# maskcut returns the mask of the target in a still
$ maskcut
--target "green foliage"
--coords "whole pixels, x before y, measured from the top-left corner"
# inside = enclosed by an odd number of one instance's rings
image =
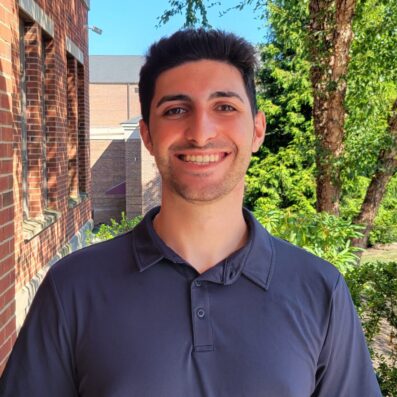
[[[87,244],[90,244],[111,239],[120,234],[127,232],[132,229],[142,220],[142,216],[138,216],[130,219],[126,218],[125,212],[122,212],[121,219],[118,223],[113,217],[110,221],[110,225],[105,224],[101,224],[97,232],[88,231],[86,234],[86,240]]]
[[[289,210],[270,210],[264,206],[258,206],[254,212],[257,219],[266,227],[268,231],[274,235],[301,247],[314,254],[332,263],[344,272],[351,268],[357,263],[358,259],[357,255],[358,249],[350,245],[350,239],[361,235],[359,226],[354,225],[350,222],[338,217],[325,213],[317,213],[293,212]]]
[[[369,237],[369,245],[372,246],[376,244],[387,244],[397,241],[397,173],[391,180],[387,188],[387,190],[374,222],[374,226]],[[358,214],[362,202],[363,202],[370,179],[363,176],[359,176],[352,180],[347,180],[345,184],[341,202],[341,216],[347,219],[352,219]]]
[[[184,28],[200,25],[204,27],[210,27],[207,16],[207,8],[212,6],[217,3],[210,3],[204,0],[169,0],[169,9],[165,10],[162,15],[158,18],[159,22],[159,26],[166,24],[170,19],[176,15],[185,13],[185,21]]]
[[[262,152],[263,159],[257,157],[253,158],[251,165],[247,173],[246,180],[246,184],[245,205],[252,209],[259,203],[269,208],[288,208],[299,211],[314,211],[315,197],[315,189],[314,164],[307,161],[307,153],[301,151],[292,145],[287,146],[289,147],[279,149],[277,153],[272,153],[264,148]]]
[[[307,1],[296,2],[292,1],[289,7],[284,7],[281,1],[267,1],[266,15],[269,26],[269,33],[268,42],[260,47],[261,67],[258,73],[258,100],[259,108],[267,115],[267,134],[265,144],[272,152],[276,152],[280,146],[285,147],[295,137],[300,136],[298,144],[309,143],[313,133],[312,118],[312,106],[313,100],[311,90],[311,83],[309,78],[310,64],[305,57],[306,51],[304,36],[305,24],[307,17]],[[314,146],[312,141],[310,146]]]
[[[352,269],[345,274],[345,277],[351,293],[354,302],[361,319],[367,341],[369,345],[372,358],[377,365],[376,369],[383,395],[387,397],[397,396],[397,309],[397,262],[368,262]],[[386,340],[388,352],[382,352],[375,348],[375,342],[381,333]]]
[[[353,24],[354,38],[351,49],[351,57],[347,79],[347,92],[345,104],[347,113],[347,117],[345,125],[345,152],[342,167],[342,175],[344,182],[353,180],[359,175],[370,177],[375,172],[377,156],[380,150],[390,144],[387,129],[387,121],[390,114],[392,103],[397,96],[397,48],[396,44],[397,40],[397,2],[393,0],[362,0],[357,2],[357,6]]]
[[[267,115],[267,127],[265,145],[253,159],[246,178],[245,205],[252,209],[260,199],[260,206],[264,205],[268,208],[288,208],[299,211],[313,211],[316,198],[315,191],[315,151],[312,116],[312,104],[313,100],[309,75],[310,65],[305,56],[306,51],[304,37],[305,26],[308,17],[307,1],[291,2],[291,7],[284,7],[282,1],[268,1],[266,14],[270,27],[269,43],[260,46],[261,66],[258,75],[258,107]]]
[[[374,227],[370,234],[369,241],[370,245],[381,244],[385,244],[397,241],[397,173],[389,183],[387,191],[374,223]]]

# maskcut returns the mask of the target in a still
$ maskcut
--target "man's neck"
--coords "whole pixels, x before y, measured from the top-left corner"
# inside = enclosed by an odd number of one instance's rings
[[[242,199],[229,195],[212,203],[201,204],[187,202],[178,196],[171,199],[163,198],[161,210],[154,220],[154,227],[157,233],[166,244],[191,265],[201,274],[218,263],[246,244],[248,237],[248,229],[242,213]]]

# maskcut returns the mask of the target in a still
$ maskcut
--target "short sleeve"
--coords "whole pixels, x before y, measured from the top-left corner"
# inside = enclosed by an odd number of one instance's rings
[[[316,377],[316,387],[312,397],[375,397],[382,396],[374,371],[359,318],[356,312],[347,286],[343,277],[340,276],[333,292],[328,327],[322,349],[318,361]]]
[[[60,305],[50,271],[43,281],[37,292],[24,324],[21,329],[10,357],[0,382],[0,396],[5,397],[72,397],[77,395],[74,379],[73,362],[69,340],[61,305]]]

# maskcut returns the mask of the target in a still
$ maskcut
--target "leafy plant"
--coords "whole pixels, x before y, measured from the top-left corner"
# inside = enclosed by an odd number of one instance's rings
[[[369,241],[370,245],[381,244],[385,244],[397,241],[397,173],[390,182],[385,196],[375,221],[374,227],[371,232]]]
[[[290,242],[305,249],[310,252],[332,263],[344,272],[352,268],[359,261],[356,253],[360,250],[350,245],[350,239],[359,236],[361,228],[347,220],[325,213],[292,212],[291,210],[269,210],[265,207],[257,207],[254,213],[258,220],[274,235]]]
[[[122,212],[121,219],[118,223],[113,217],[110,221],[110,225],[106,224],[101,224],[99,228],[96,232],[90,231],[86,232],[86,243],[90,244],[111,239],[120,234],[127,232],[132,229],[142,220],[142,216],[138,216],[133,218],[127,218],[125,212]]]
[[[372,358],[376,364],[376,370],[382,391],[385,397],[390,397],[397,396],[397,278],[397,262],[368,262],[349,270],[345,275],[354,303],[361,318],[363,327],[370,350]],[[375,349],[375,342],[380,333],[384,334],[388,339],[388,352],[385,353]]]

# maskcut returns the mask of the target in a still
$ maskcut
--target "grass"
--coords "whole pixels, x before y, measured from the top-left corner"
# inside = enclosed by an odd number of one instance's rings
[[[391,243],[393,244],[388,244],[380,246],[373,247],[368,249],[363,253],[361,261],[362,263],[372,261],[397,261],[397,243]]]

